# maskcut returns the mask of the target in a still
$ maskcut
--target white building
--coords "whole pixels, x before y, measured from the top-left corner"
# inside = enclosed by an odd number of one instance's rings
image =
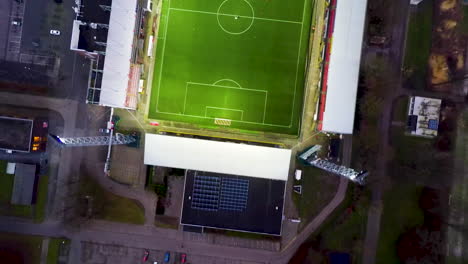
[[[440,116],[441,104],[441,99],[428,98],[424,97],[412,96],[410,98],[408,110],[408,129],[410,134],[413,135],[427,137],[433,137],[437,136],[438,132],[438,128]]]
[[[143,41],[141,37],[142,21],[142,14],[146,11],[141,0],[76,0],[75,11],[77,15],[73,23],[73,29],[70,49],[92,60],[89,77],[87,103],[120,108],[135,109],[137,104],[137,99],[140,76],[140,66],[137,61],[137,49],[142,47]]]
[[[353,134],[354,120],[362,46],[366,14],[367,0],[332,0],[328,13],[329,21],[327,29],[327,33],[328,43],[326,49],[324,70],[323,71],[322,94],[319,110],[319,125],[318,129],[326,132],[346,134]]]

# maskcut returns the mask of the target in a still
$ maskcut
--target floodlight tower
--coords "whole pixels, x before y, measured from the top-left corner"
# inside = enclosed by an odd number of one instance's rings
[[[318,157],[317,154],[321,147],[320,145],[314,145],[308,149],[298,156],[299,159],[307,165],[310,165],[324,170],[332,173],[346,178],[361,185],[365,184],[368,173],[367,171],[361,171],[359,172],[355,170],[342,165],[339,165],[327,160]]]

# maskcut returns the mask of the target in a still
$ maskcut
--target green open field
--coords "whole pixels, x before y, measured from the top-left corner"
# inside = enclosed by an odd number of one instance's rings
[[[305,67],[313,0],[290,0],[286,2],[279,0],[163,0],[162,12],[157,43],[156,60],[148,115],[148,119],[167,120],[191,123],[206,127],[225,126],[236,129],[272,132],[297,135],[300,127],[301,110],[303,103]]]

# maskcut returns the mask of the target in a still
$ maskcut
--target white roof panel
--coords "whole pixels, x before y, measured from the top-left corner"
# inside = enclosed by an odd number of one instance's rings
[[[337,0],[336,15],[333,32],[328,75],[327,91],[325,108],[323,116],[323,121],[322,130],[324,131],[347,134],[352,134],[353,130],[357,90],[363,37],[367,0]]]
[[[134,34],[137,0],[113,0],[112,2],[107,41],[106,53],[104,66],[101,92],[100,97],[100,105],[122,108],[129,108],[126,103],[127,92],[127,88],[129,84],[130,64]]]
[[[146,134],[145,141],[145,151],[144,164],[151,165],[187,169],[211,172],[255,177],[287,181],[291,157],[291,150],[243,144],[170,136],[151,134]]]

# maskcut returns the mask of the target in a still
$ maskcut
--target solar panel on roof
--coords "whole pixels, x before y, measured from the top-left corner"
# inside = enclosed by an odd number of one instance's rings
[[[438,121],[434,119],[430,119],[429,121],[428,119],[428,128],[432,130],[438,130]]]
[[[191,208],[208,211],[217,211],[219,207],[219,200],[220,178],[218,177],[200,175],[196,175],[194,179],[194,183],[193,187]]]
[[[246,209],[247,201],[248,199],[249,181],[244,179],[222,178],[221,186],[220,203],[220,209],[226,210],[237,211],[242,211]]]

